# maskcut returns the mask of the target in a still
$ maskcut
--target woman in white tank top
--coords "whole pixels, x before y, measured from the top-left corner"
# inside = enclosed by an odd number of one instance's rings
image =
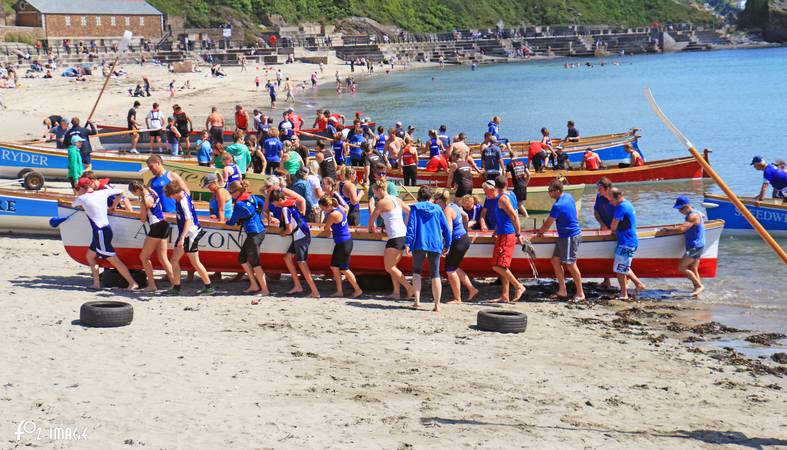
[[[413,289],[397,266],[403,252],[406,232],[405,220],[409,214],[410,209],[400,198],[389,195],[387,191],[387,182],[383,179],[378,179],[376,183],[372,185],[372,191],[377,201],[369,219],[369,233],[376,233],[376,228],[375,224],[378,217],[382,217],[388,239],[384,252],[384,265],[392,280],[393,291],[389,298],[400,299],[400,286],[405,287],[407,294],[406,298],[412,297]]]

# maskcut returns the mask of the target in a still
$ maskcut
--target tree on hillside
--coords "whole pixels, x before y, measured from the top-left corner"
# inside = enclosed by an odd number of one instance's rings
[[[767,24],[769,16],[769,9],[768,0],[748,0],[744,10],[739,17],[739,25],[746,27],[753,27],[762,28]]]

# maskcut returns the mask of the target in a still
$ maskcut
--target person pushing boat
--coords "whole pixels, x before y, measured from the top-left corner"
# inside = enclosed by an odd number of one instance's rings
[[[446,185],[455,189],[455,195],[458,199],[467,195],[472,195],[473,187],[473,168],[468,162],[463,159],[463,155],[461,150],[455,150],[451,155],[451,163],[449,167]]]
[[[372,185],[372,193],[377,200],[374,205],[374,209],[370,215],[368,229],[371,234],[376,232],[376,222],[378,217],[382,217],[385,232],[388,238],[384,251],[384,266],[392,281],[393,290],[389,298],[400,299],[400,286],[406,289],[406,297],[410,299],[414,290],[397,265],[401,258],[405,245],[406,228],[405,223],[409,217],[410,209],[401,199],[388,193],[388,186],[385,180],[380,179]]]
[[[427,186],[421,186],[417,194],[417,203],[411,206],[411,211],[408,219],[405,240],[405,256],[412,254],[412,259],[414,299],[414,307],[419,309],[423,264],[426,259],[429,266],[432,293],[434,300],[433,311],[439,311],[442,292],[442,286],[440,278],[440,263],[441,255],[447,253],[451,246],[452,236],[445,216],[439,206],[431,202],[432,196],[432,190]]]
[[[628,301],[628,281],[630,280],[634,283],[636,296],[645,289],[645,285],[639,279],[631,268],[634,255],[638,247],[636,213],[632,204],[624,198],[623,192],[616,188],[611,188],[610,193],[611,203],[615,207],[610,229],[616,235],[617,243],[614,254],[613,271],[616,275],[620,286],[620,293],[619,300]]]
[[[612,188],[612,182],[606,177],[602,177],[596,184],[597,188],[597,192],[594,204],[594,216],[600,227],[599,229],[602,231],[610,230],[613,219],[615,208],[611,201],[610,192]],[[604,278],[602,285],[606,288],[611,288],[611,283],[609,278]]]
[[[91,226],[92,236],[91,242],[86,252],[86,258],[91,270],[93,289],[101,289],[98,259],[105,259],[118,271],[128,284],[128,290],[137,290],[138,286],[124,263],[117,257],[112,244],[113,235],[108,216],[108,208],[107,203],[110,196],[123,194],[120,189],[104,189],[97,191],[92,188],[93,181],[87,178],[80,178],[76,185],[77,196],[73,202],[73,207],[81,207],[84,211]]]
[[[348,222],[347,217],[342,210],[338,208],[338,204],[333,197],[325,195],[319,201],[319,205],[321,209],[326,216],[326,220],[324,225],[322,234],[327,235],[331,235],[334,241],[334,247],[331,258],[330,267],[336,286],[336,292],[330,297],[344,297],[342,282],[342,276],[343,274],[354,290],[350,298],[360,297],[363,293],[353,273],[350,269],[350,258],[353,247],[353,241]]]
[[[166,195],[165,190],[166,186],[172,184],[176,185],[183,191],[189,194],[188,187],[182,178],[176,173],[165,170],[163,164],[162,158],[158,155],[151,155],[146,161],[147,166],[152,176],[147,185],[155,191],[161,201],[163,212],[168,213],[176,213],[176,202]]]
[[[180,260],[185,254],[191,266],[198,274],[204,286],[198,291],[198,295],[211,295],[215,293],[208,274],[199,257],[199,242],[206,233],[200,226],[196,211],[189,193],[178,184],[170,183],[164,189],[166,196],[175,202],[176,208],[176,219],[179,234],[175,242],[170,262],[173,271],[172,288],[167,291],[167,295],[179,295],[181,291],[181,267]]]
[[[520,233],[521,225],[519,220],[517,200],[515,194],[507,191],[507,177],[499,176],[494,181],[497,203],[494,234],[495,243],[492,258],[492,270],[498,274],[502,282],[502,290],[501,297],[490,301],[490,303],[506,303],[519,301],[526,289],[513,274],[510,269],[516,244],[525,245],[525,239]],[[514,295],[509,297],[509,289],[512,284],[514,288]]]
[[[772,186],[772,198],[784,200],[787,196],[787,171],[773,163],[768,164],[763,157],[758,155],[753,158],[751,164],[756,170],[763,172],[763,180],[760,193],[754,198],[759,201],[764,200],[768,187]]]
[[[320,298],[320,294],[314,281],[307,262],[309,249],[311,242],[311,233],[309,225],[304,216],[300,214],[295,204],[294,200],[286,198],[282,191],[271,192],[270,200],[277,208],[281,237],[291,237],[291,242],[284,256],[284,262],[291,276],[293,288],[286,292],[290,295],[304,292],[298,273],[299,269],[304,280],[310,289],[310,297],[315,298]]]
[[[472,300],[479,292],[465,272],[460,267],[466,253],[469,249],[471,242],[467,232],[468,226],[468,216],[457,204],[450,201],[450,191],[444,190],[435,194],[434,201],[442,209],[451,232],[452,239],[450,247],[445,257],[445,271],[454,297],[446,304],[462,304],[461,289],[463,285],[468,291],[468,301]]]
[[[672,226],[664,229],[666,231],[679,231],[684,234],[685,244],[685,251],[678,266],[678,270],[692,282],[694,288],[690,295],[696,299],[705,289],[699,273],[699,264],[706,245],[704,219],[701,213],[694,209],[688,197],[683,194],[677,198],[673,208],[677,210],[685,216],[684,223]]]
[[[506,167],[506,170],[511,176],[513,187],[513,193],[516,199],[518,206],[518,213],[526,218],[529,216],[526,206],[527,194],[527,186],[531,177],[531,174],[526,163],[520,159],[516,157],[515,153],[512,149],[510,152],[510,160]]]
[[[162,202],[157,193],[150,188],[135,180],[128,185],[129,192],[139,197],[140,201],[139,217],[141,221],[147,225],[146,235],[140,255],[140,260],[146,275],[148,284],[145,291],[152,292],[157,291],[156,280],[153,270],[151,257],[154,253],[165,271],[169,281],[173,285],[173,275],[172,266],[167,255],[167,242],[171,233],[170,224],[166,221],[162,207]]]
[[[481,161],[484,175],[487,181],[493,180],[498,176],[505,175],[503,157],[500,145],[498,145],[496,136],[488,132],[485,136],[485,141],[481,147]]]

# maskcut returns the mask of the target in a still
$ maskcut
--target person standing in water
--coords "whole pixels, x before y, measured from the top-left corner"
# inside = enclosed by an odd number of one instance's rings
[[[470,279],[460,267],[462,261],[471,244],[469,236],[467,232],[468,218],[467,214],[455,203],[450,202],[450,192],[446,190],[434,195],[434,202],[442,208],[451,232],[452,239],[450,247],[445,259],[445,270],[453,295],[453,299],[445,303],[452,304],[462,303],[461,294],[461,287],[465,286],[469,293],[467,300],[471,301],[479,292],[473,285]]]
[[[200,227],[198,218],[190,195],[177,184],[167,184],[165,190],[166,195],[176,203],[176,215],[179,234],[175,242],[171,262],[173,274],[172,287],[166,294],[171,295],[179,295],[181,291],[181,269],[180,260],[185,253],[191,265],[199,275],[204,285],[202,289],[198,291],[198,295],[211,295],[215,293],[208,274],[199,257],[199,242],[206,232]]]
[[[617,242],[614,256],[613,271],[616,275],[620,286],[620,294],[619,299],[625,301],[629,300],[628,291],[628,279],[635,284],[635,296],[646,288],[631,268],[634,254],[638,247],[638,237],[636,227],[636,213],[632,203],[625,199],[623,193],[616,188],[612,188],[610,192],[611,201],[615,208],[610,229],[616,234]]]
[[[117,257],[111,242],[113,235],[108,216],[108,201],[109,197],[122,194],[120,189],[109,189],[93,190],[93,181],[87,178],[80,178],[76,186],[77,197],[73,201],[73,207],[82,207],[91,226],[92,234],[92,240],[86,252],[86,258],[91,271],[93,281],[92,289],[101,289],[100,281],[99,266],[97,262],[99,258],[106,259],[121,275],[128,282],[128,290],[137,290],[138,286],[124,263]]]
[[[685,252],[679,264],[678,270],[692,282],[694,288],[690,296],[697,298],[705,289],[698,270],[702,255],[706,244],[704,220],[703,216],[693,208],[687,196],[682,195],[677,198],[673,208],[677,210],[686,217],[683,224],[676,225],[666,228],[665,231],[679,231],[685,234]]]
[[[390,195],[387,190],[387,182],[381,179],[376,181],[372,186],[373,196],[378,199],[369,219],[369,233],[376,233],[376,219],[382,216],[385,232],[388,238],[384,252],[384,265],[391,278],[393,291],[389,298],[400,299],[400,286],[405,287],[409,299],[413,293],[413,289],[397,265],[401,259],[405,244],[406,227],[405,223],[409,217],[410,209],[400,198]]]
[[[405,239],[405,255],[412,253],[413,281],[414,295],[414,308],[420,308],[421,276],[424,260],[428,261],[430,272],[431,284],[434,301],[433,311],[439,311],[442,292],[442,286],[440,278],[440,259],[442,254],[447,252],[451,245],[452,237],[446,218],[439,206],[431,202],[432,192],[430,188],[422,185],[417,194],[418,203],[412,205],[407,224],[407,231]]]
[[[331,259],[330,267],[336,286],[336,292],[330,296],[335,297],[344,297],[341,275],[344,275],[353,288],[353,292],[350,298],[357,298],[363,294],[352,271],[349,266],[353,245],[353,241],[348,224],[347,217],[342,210],[338,207],[338,203],[333,197],[326,195],[319,200],[319,205],[326,217],[322,235],[332,235],[334,242],[334,248]]]
[[[151,257],[154,253],[165,271],[168,279],[172,285],[173,276],[172,267],[167,256],[167,242],[171,233],[171,227],[164,217],[161,200],[151,188],[143,185],[140,181],[132,181],[128,187],[129,191],[140,198],[140,205],[139,216],[141,221],[147,225],[146,235],[140,257],[147,279],[148,285],[145,291],[155,292],[157,288]]]

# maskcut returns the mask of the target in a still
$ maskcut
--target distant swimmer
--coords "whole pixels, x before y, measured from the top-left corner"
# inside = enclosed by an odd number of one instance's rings
[[[767,163],[762,156],[755,156],[752,160],[751,164],[756,170],[763,171],[763,182],[760,193],[754,198],[757,200],[763,200],[767,191],[768,185],[772,186],[773,190],[772,197],[775,199],[783,199],[787,198],[787,172],[779,166],[773,163]]]

